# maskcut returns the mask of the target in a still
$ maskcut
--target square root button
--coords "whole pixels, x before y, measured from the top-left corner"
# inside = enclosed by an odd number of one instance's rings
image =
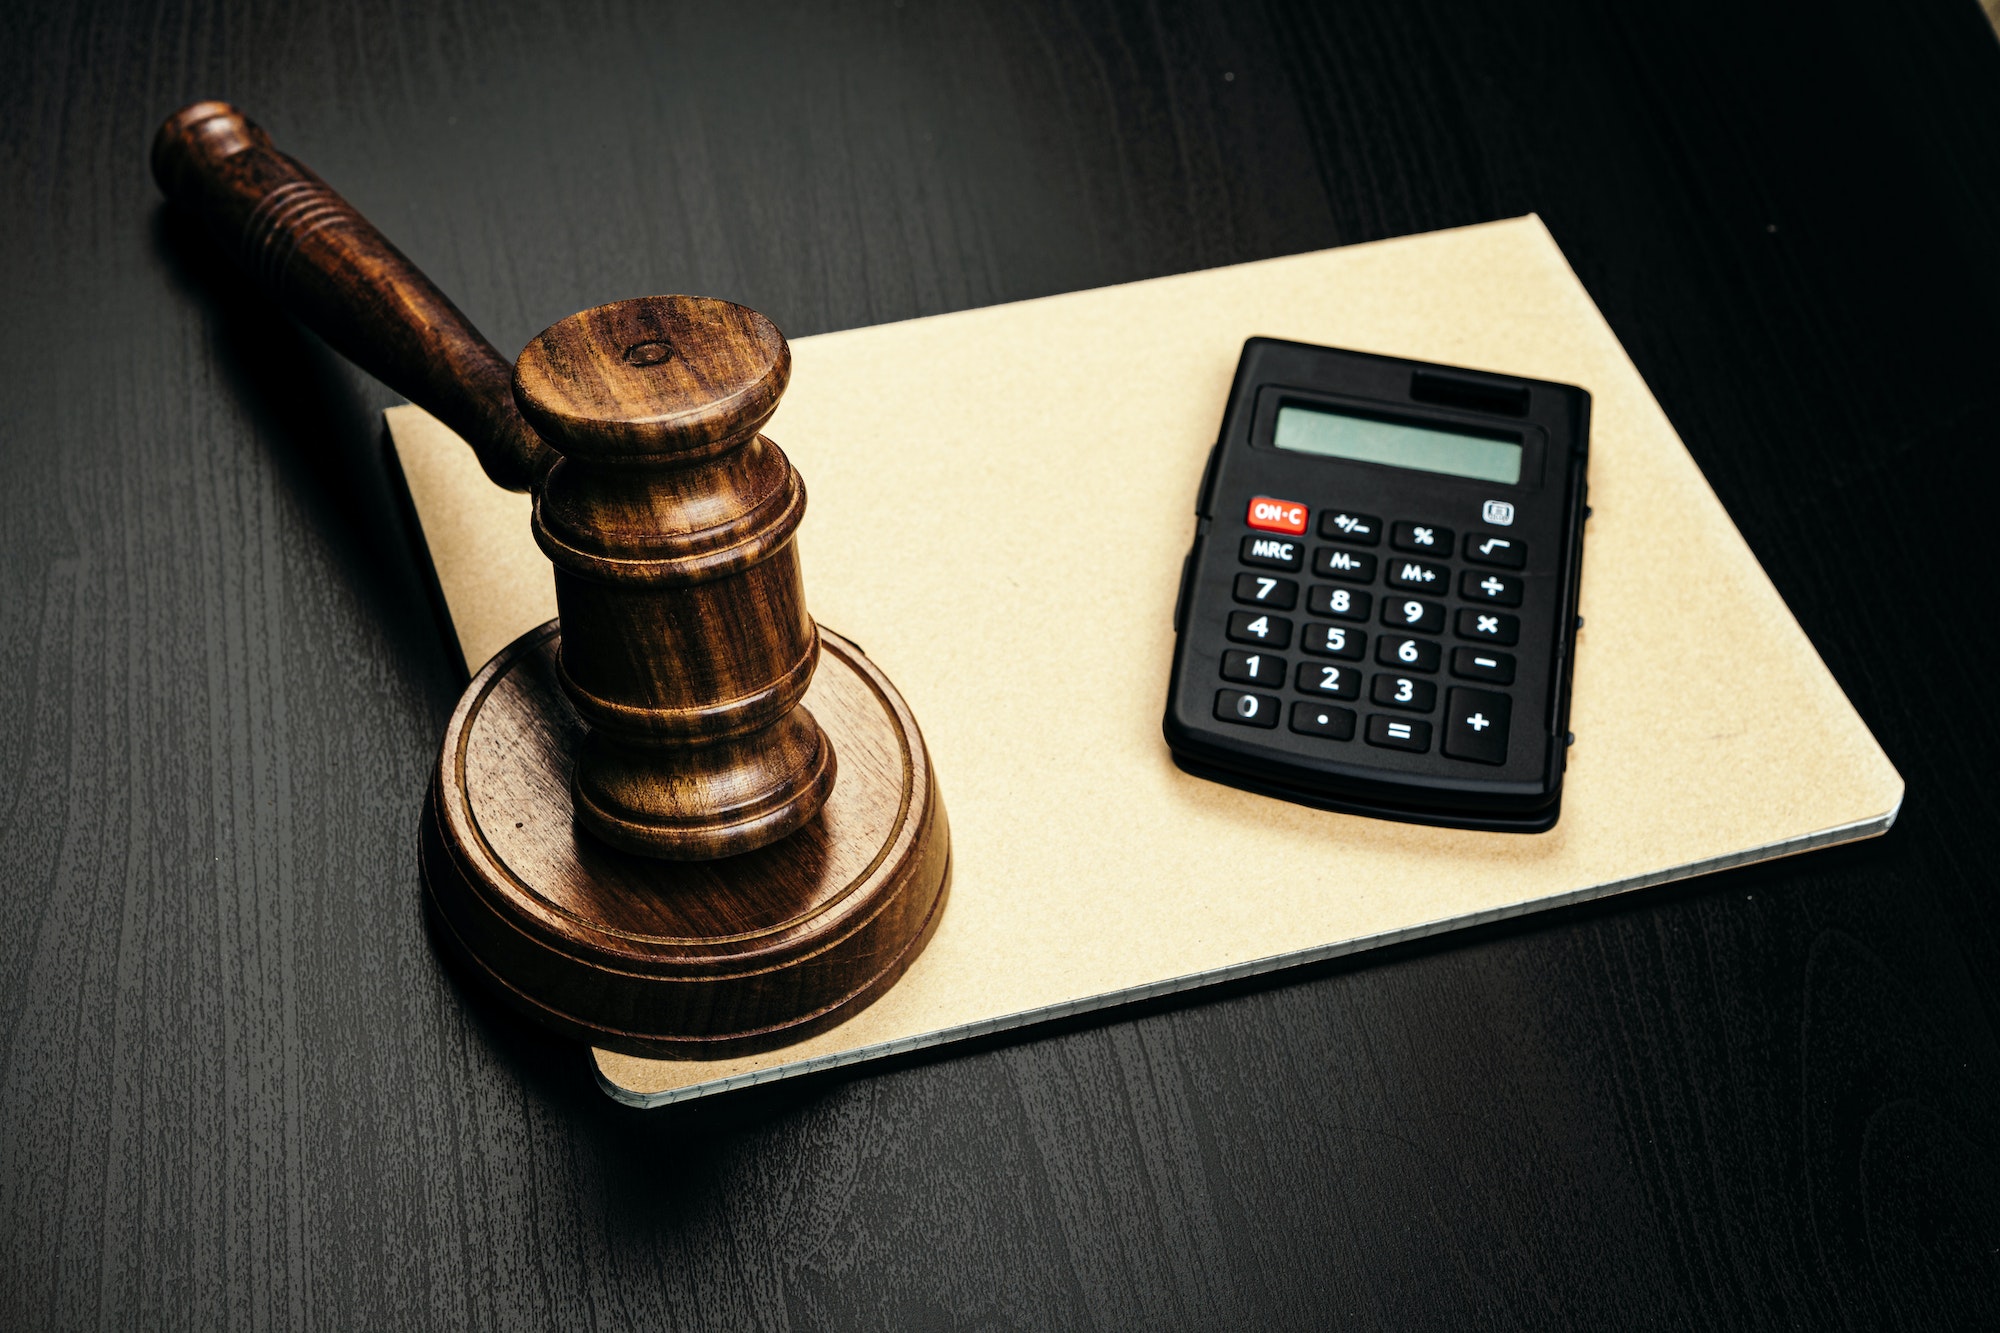
[[[1506,762],[1511,704],[1509,696],[1500,693],[1466,688],[1451,688],[1448,694],[1443,752],[1450,757],[1486,764],[1500,765]]]

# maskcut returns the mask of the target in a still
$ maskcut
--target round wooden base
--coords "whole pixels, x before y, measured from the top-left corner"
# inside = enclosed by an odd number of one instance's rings
[[[574,757],[586,731],[557,683],[558,624],[550,621],[502,650],[473,680],[449,723],[423,824],[422,857],[429,915],[439,944],[515,1008],[548,1027],[613,1050],[676,1058],[713,1058],[785,1045],[849,1017],[885,990],[927,944],[945,905],[950,858],[948,826],[929,759],[913,717],[890,683],[853,644],[822,629],[822,657],[804,702],[834,744],[839,778],[818,817],[782,841],[741,855],[707,862],[671,862],[624,853],[577,829],[569,787]]]

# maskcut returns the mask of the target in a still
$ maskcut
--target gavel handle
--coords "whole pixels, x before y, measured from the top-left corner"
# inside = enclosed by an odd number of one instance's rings
[[[345,356],[444,422],[472,446],[489,478],[506,489],[527,490],[555,457],[520,415],[511,391],[512,367],[437,287],[357,211],[306,167],[276,150],[263,130],[227,103],[207,100],[184,107],[162,125],[152,146],[150,167],[168,200],[198,217],[268,295]]]

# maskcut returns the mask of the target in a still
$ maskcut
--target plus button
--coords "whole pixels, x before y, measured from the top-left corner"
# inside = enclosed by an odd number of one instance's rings
[[[1447,700],[1449,722],[1442,746],[1443,753],[1454,759],[1498,766],[1507,763],[1512,699],[1504,692],[1453,685]]]

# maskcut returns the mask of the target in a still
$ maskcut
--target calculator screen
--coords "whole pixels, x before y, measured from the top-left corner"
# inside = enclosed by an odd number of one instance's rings
[[[1273,444],[1278,449],[1457,476],[1511,485],[1519,481],[1524,447],[1516,441],[1285,404],[1277,413]]]

